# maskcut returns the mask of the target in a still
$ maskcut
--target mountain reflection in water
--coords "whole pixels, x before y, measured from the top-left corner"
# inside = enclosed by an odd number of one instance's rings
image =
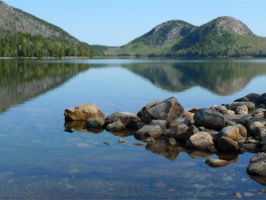
[[[172,92],[180,92],[186,90],[195,86],[199,86],[204,88],[218,95],[224,96],[228,96],[233,94],[239,91],[245,87],[251,80],[257,76],[261,75],[266,74],[266,69],[265,64],[261,63],[243,62],[230,62],[204,62],[178,63],[145,63],[141,64],[139,63],[129,64],[123,65],[123,67],[149,80],[156,86],[165,90]]]
[[[53,62],[45,62],[21,60],[0,60],[0,113],[6,111],[10,108],[16,105],[27,101],[40,95],[56,88],[63,84],[79,73],[85,71],[89,69],[89,65],[75,64],[71,63]]]

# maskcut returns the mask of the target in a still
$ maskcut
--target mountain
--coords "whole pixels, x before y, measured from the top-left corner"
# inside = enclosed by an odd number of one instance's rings
[[[30,57],[40,57],[49,56],[53,57],[72,56],[92,56],[94,53],[93,49],[87,44],[82,42],[75,38],[65,31],[60,28],[34,16],[23,11],[12,7],[0,1],[0,56],[9,57],[7,56],[13,57],[17,56]]]
[[[193,31],[196,27],[190,24],[183,21],[177,20],[173,20],[161,24],[157,26],[147,33],[140,37],[123,46],[118,49],[112,49],[118,54],[127,54],[131,55],[138,54],[146,54],[144,55],[155,53],[159,53],[171,48],[176,43],[181,40],[187,35]]]
[[[171,50],[170,52],[177,56],[204,56],[202,57],[211,56],[258,56],[264,54],[266,55],[266,39],[261,37],[256,36],[245,24],[231,17],[221,17],[201,26],[191,33],[181,41],[176,44]]]
[[[217,57],[224,56],[222,57],[237,56],[266,56],[266,38],[257,36],[242,22],[231,17],[220,17],[212,21],[199,27],[194,26],[185,22],[177,20],[166,22],[157,26],[148,33],[123,46],[116,48],[104,50],[105,55],[124,55],[145,56],[152,57],[156,56],[161,57]]]

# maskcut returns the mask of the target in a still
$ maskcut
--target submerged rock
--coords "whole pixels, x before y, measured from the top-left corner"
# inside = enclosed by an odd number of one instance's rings
[[[225,125],[225,121],[224,116],[220,113],[214,110],[210,109],[200,109],[195,113],[194,118],[194,119],[196,126],[201,127],[199,126],[203,126],[207,128],[218,130],[222,129]]]
[[[76,108],[66,109],[64,113],[65,119],[67,121],[85,121],[89,118],[99,117],[105,120],[106,116],[105,115],[96,104],[92,103],[88,103],[90,104],[85,104],[74,107]]]
[[[212,167],[221,167],[225,166],[229,164],[229,161],[218,159],[207,159],[205,162],[206,164]]]

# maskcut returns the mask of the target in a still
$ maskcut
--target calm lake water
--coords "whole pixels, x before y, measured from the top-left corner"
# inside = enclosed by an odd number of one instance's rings
[[[95,102],[107,116],[115,112],[122,111],[136,113],[145,105],[155,100],[168,98],[172,96],[176,97],[185,109],[210,107],[216,104],[231,103],[236,99],[251,93],[266,93],[266,60],[162,60],[97,59],[93,60],[49,61],[0,60],[0,198],[44,198],[137,199],[173,199],[182,198],[205,199],[224,198],[231,199],[236,198],[234,192],[240,192],[244,198],[262,199],[266,198],[266,194],[259,194],[260,189],[265,189],[266,180],[248,176],[246,169],[250,158],[255,155],[251,153],[239,154],[210,154],[204,151],[198,151],[186,150],[181,144],[176,147],[167,147],[159,141],[152,145],[134,146],[133,143],[138,142],[130,133],[122,133],[112,134],[105,131],[91,132],[83,128],[81,124],[72,124],[76,131],[72,133],[65,132],[64,109],[91,102]],[[204,163],[208,157],[226,159],[231,161],[230,165],[220,168],[211,168]],[[120,138],[127,141],[123,144],[117,143]],[[109,142],[109,146],[102,143]]]

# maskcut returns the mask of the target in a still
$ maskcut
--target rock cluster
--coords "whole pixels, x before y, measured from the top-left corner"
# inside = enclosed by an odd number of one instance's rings
[[[136,139],[145,141],[150,145],[147,141],[151,141],[155,139],[164,139],[167,145],[173,146],[177,143],[183,143],[188,149],[203,150],[210,153],[222,152],[229,153],[235,152],[242,153],[246,151],[253,152],[261,152],[266,151],[266,93],[262,94],[252,93],[236,100],[231,104],[216,106],[209,108],[196,108],[186,111],[176,98],[172,97],[168,99],[155,101],[143,107],[136,115],[131,113],[123,112],[118,112],[106,117],[100,109],[93,103],[78,106],[73,109],[66,109],[64,114],[66,121],[73,121],[77,120],[86,121],[86,128],[96,128],[105,129],[113,134],[127,130],[132,130]],[[218,167],[229,163],[222,161],[209,160],[205,162],[211,166]]]

